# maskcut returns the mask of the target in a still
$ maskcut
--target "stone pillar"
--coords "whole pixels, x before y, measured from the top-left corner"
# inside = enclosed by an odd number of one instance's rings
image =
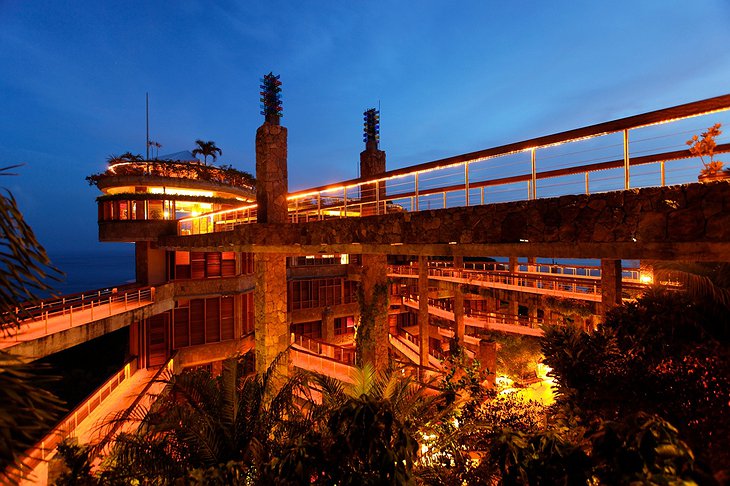
[[[387,257],[383,255],[370,255],[362,254],[362,268],[360,306],[360,323],[357,331],[356,342],[358,357],[358,364],[371,363],[377,371],[383,370],[388,366],[389,350],[388,324],[389,292],[387,280]]]
[[[487,381],[489,387],[494,387],[496,376],[496,368],[497,354],[496,343],[495,341],[482,339],[479,344],[478,358],[482,369],[488,370]]]
[[[458,339],[459,345],[464,346],[465,325],[464,320],[464,295],[460,284],[456,284],[454,290],[454,306],[455,328],[455,335]]]
[[[429,367],[429,341],[430,333],[428,303],[428,258],[424,256],[418,256],[418,265],[419,275],[418,282],[419,304],[418,321],[420,345],[419,354],[421,367]]]
[[[257,373],[264,372],[278,355],[288,349],[290,342],[289,327],[287,323],[287,296],[286,259],[285,255],[257,253],[254,256],[254,266],[256,281],[254,292],[254,317],[256,368]],[[288,370],[289,359],[287,354],[282,363],[282,370]]]
[[[368,141],[366,145],[366,150],[360,153],[360,173],[362,178],[368,178],[375,177],[385,172],[386,168],[386,155],[384,151],[379,150],[375,141]],[[375,202],[377,197],[381,202],[385,196],[385,182],[382,181],[377,184],[366,184],[361,187],[361,202]],[[363,206],[363,215],[377,214],[377,208],[374,204]]]
[[[519,257],[515,257],[511,256],[509,258],[508,268],[509,272],[514,274],[514,273],[518,272],[519,267],[518,258]]]
[[[287,129],[277,124],[266,122],[256,130],[256,176],[257,206],[257,223],[288,223],[288,206],[287,202],[288,184],[287,159]]]
[[[254,293],[254,322],[256,357],[256,369],[258,373],[264,372],[278,355],[287,350],[290,343],[289,327],[287,321],[287,299],[286,256],[282,254],[272,254],[254,253],[255,288]],[[256,131],[256,168],[257,224],[288,223],[288,206],[287,202],[288,184],[287,157],[287,129],[279,125],[279,118],[277,114],[267,113],[265,123]],[[286,354],[281,369],[288,373],[289,358]]]
[[[621,305],[622,301],[621,297],[622,291],[621,285],[622,283],[622,269],[621,260],[607,259],[601,259],[601,315],[605,317],[606,313],[612,308],[616,306]]]
[[[463,269],[464,265],[463,256],[459,255],[455,255],[454,257],[453,255],[453,268],[456,269]]]
[[[322,312],[321,337],[322,341],[331,342],[335,339],[335,320],[334,313],[330,307],[326,307]]]

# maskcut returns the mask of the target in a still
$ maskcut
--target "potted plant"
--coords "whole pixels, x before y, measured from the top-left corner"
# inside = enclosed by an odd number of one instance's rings
[[[716,147],[715,138],[721,134],[721,123],[717,123],[702,133],[700,137],[696,135],[686,142],[692,155],[700,158],[702,162],[703,166],[698,177],[699,182],[706,182],[724,179],[728,177],[728,172],[723,170],[723,162],[714,159],[714,151]]]

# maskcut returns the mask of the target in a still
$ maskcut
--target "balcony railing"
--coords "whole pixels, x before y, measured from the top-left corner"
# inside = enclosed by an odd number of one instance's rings
[[[43,300],[40,302],[19,307],[16,311],[16,315],[22,322],[21,327],[17,328],[5,326],[4,332],[17,341],[21,340],[27,324],[36,329],[39,325],[44,327],[43,335],[59,330],[60,326],[69,328],[98,319],[110,316],[139,306],[144,303],[154,302],[155,287],[136,287],[132,288],[108,288]],[[49,329],[49,322],[53,325]]]
[[[288,195],[290,221],[295,223],[334,218],[354,217],[467,206],[577,194],[583,194],[694,182],[702,165],[686,148],[686,140],[717,121],[730,126],[730,94],[719,97],[488,149],[387,172],[376,178],[352,180],[292,193]],[[238,225],[255,222],[255,205],[247,205],[238,213],[233,209],[180,220],[178,234],[183,235],[227,231]],[[716,153],[730,153],[730,144],[726,135],[719,142]]]
[[[80,423],[95,411],[118,386],[137,371],[137,358],[133,357],[126,362],[123,367],[119,370],[65,417],[59,424],[33,447],[25,452],[25,456],[21,461],[28,470],[33,470],[43,461],[47,461],[49,457],[55,454],[57,446],[65,439],[74,435]]]
[[[292,339],[292,343],[314,353],[348,365],[354,365],[356,358],[356,351],[352,348],[348,348],[332,344],[319,340],[300,335],[293,335]]]

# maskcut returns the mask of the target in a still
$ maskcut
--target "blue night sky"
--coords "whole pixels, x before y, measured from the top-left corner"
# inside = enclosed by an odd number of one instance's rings
[[[192,149],[195,138],[215,140],[224,153],[219,162],[254,172],[254,130],[263,122],[259,112],[259,78],[270,71],[282,75],[285,125],[289,130],[289,186],[291,191],[357,176],[363,110],[381,104],[381,147],[388,152],[388,169],[392,169],[718,95],[730,93],[730,3],[726,0],[644,0],[523,2],[517,1],[316,1],[80,1],[0,0],[0,167],[25,162],[17,177],[2,177],[0,184],[14,192],[24,213],[52,255],[74,247],[96,249],[96,189],[88,186],[83,177],[104,170],[106,157],[128,151],[145,153],[145,91],[151,97],[151,138],[163,144],[160,154]]]

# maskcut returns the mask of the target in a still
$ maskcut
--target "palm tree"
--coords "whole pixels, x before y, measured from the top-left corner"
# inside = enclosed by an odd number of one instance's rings
[[[678,284],[694,301],[709,301],[730,309],[730,263],[724,262],[694,262],[672,261],[652,261],[650,265],[653,271],[655,280],[659,284],[670,287]]]
[[[213,158],[213,162],[217,160],[217,155],[222,155],[222,150],[215,145],[217,144],[213,141],[208,141],[206,142],[200,139],[199,139],[194,142],[198,145],[192,152],[193,155],[196,156],[200,154],[204,156],[204,162],[207,166],[207,157],[210,156]]]
[[[11,192],[0,193],[0,334],[10,333],[10,329],[20,327],[23,318],[22,303],[39,301],[37,293],[52,291],[45,279],[50,277],[56,279],[61,273],[51,265],[49,258],[20,211]],[[51,427],[60,409],[60,401],[50,393],[37,386],[45,379],[37,377],[38,366],[0,350],[0,441],[0,483],[5,483],[14,472],[7,467],[15,464],[20,455],[37,441],[40,435]],[[18,165],[0,169],[0,175],[13,175],[7,172]]]
[[[129,481],[135,479],[166,483],[185,476],[191,470],[205,471],[223,464],[234,463],[239,472],[254,481],[264,465],[277,455],[280,444],[290,442],[310,428],[306,412],[294,405],[295,393],[303,383],[299,374],[281,383],[276,367],[280,361],[276,360],[263,374],[246,374],[244,358],[229,358],[223,362],[221,376],[215,377],[205,370],[194,370],[169,378],[167,392],[148,410],[137,410],[132,413],[132,420],[139,420],[140,426],[136,433],[121,434],[114,439],[114,448],[104,464],[102,475],[117,480]]]
[[[295,441],[290,441],[282,451],[281,455],[268,463],[264,469],[263,480],[279,484],[300,484],[301,478],[312,484],[413,484],[419,442],[424,434],[446,413],[441,395],[435,393],[429,394],[427,388],[391,369],[378,375],[369,363],[362,368],[355,368],[352,375],[352,384],[344,384],[337,380],[320,375],[312,375],[312,388],[320,398],[314,400],[309,396],[304,408],[311,409],[312,427]]]

